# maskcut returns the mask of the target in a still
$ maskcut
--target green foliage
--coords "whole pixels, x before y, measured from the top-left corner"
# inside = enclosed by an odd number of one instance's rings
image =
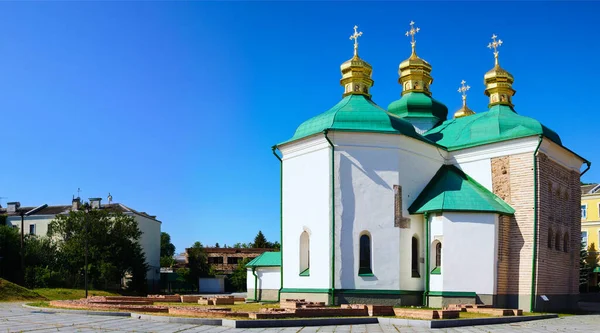
[[[249,258],[245,258],[239,262],[237,267],[235,271],[231,274],[229,278],[231,284],[235,291],[246,291],[247,287],[246,288],[247,278],[247,272],[246,265],[250,260]]]
[[[208,277],[210,272],[210,266],[208,262],[207,256],[203,248],[203,245],[199,242],[195,242],[193,246],[188,249],[188,265],[189,273],[186,280],[189,283],[197,288],[198,288],[198,279],[201,277]]]
[[[80,299],[85,297],[85,289],[53,288],[38,288],[32,290],[44,298],[51,300],[73,300]],[[93,296],[119,296],[119,293],[105,291],[93,290],[88,290],[88,295]]]
[[[165,232],[161,232],[161,236],[160,259],[160,267],[172,267],[175,262],[173,258],[176,248],[171,242],[171,238],[169,234]]]
[[[587,250],[585,246],[585,244],[582,239],[580,250],[580,268],[579,281],[580,289],[583,288],[587,288],[589,279],[590,269],[590,268],[586,261],[587,255]],[[585,290],[580,290],[583,291]]]
[[[263,233],[259,230],[258,234],[255,237],[253,245],[254,248],[265,248],[269,245],[267,240]]]
[[[18,281],[21,279],[20,260],[20,235],[18,229],[5,225],[0,225],[0,258],[0,277],[4,278],[10,281]]]
[[[138,242],[141,232],[134,217],[126,215],[120,212],[107,209],[93,209],[86,212],[85,205],[83,210],[72,211],[67,215],[57,215],[49,226],[48,236],[57,240],[58,255],[56,264],[64,278],[64,284],[71,287],[82,286],[86,246],[87,242],[88,264],[88,277],[89,285],[97,288],[116,289],[120,284],[120,280],[127,274],[130,278],[129,289],[142,294],[146,289],[146,274],[148,267],[141,247]]]

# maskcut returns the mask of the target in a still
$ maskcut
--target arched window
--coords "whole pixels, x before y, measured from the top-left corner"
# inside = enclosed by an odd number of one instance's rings
[[[435,246],[435,264],[436,268],[441,268],[442,258],[442,246],[441,242],[437,242],[437,243]]]
[[[563,237],[563,251],[567,253],[569,252],[569,234],[567,233],[565,233]]]
[[[420,277],[419,270],[419,265],[418,261],[419,257],[418,239],[416,237],[412,237],[411,252],[411,263],[412,277]]]
[[[550,227],[548,232],[547,247],[551,249],[552,248],[553,232],[552,228]]]
[[[560,250],[561,236],[559,231],[557,231],[555,235],[555,250],[561,251]]]
[[[371,263],[371,241],[369,235],[364,234],[360,236],[359,245],[359,274],[372,274]]]
[[[310,272],[310,241],[308,232],[304,231],[300,236],[300,249],[299,253],[300,265],[299,269],[300,273],[300,276],[309,276]]]

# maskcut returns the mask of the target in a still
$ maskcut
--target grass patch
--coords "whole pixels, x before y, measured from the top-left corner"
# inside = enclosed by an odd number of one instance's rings
[[[49,300],[74,300],[78,299],[85,298],[85,290],[81,289],[50,288],[40,288],[33,291],[40,295]],[[88,296],[120,296],[120,294],[112,292],[95,290],[88,290]]]
[[[47,299],[42,295],[36,292],[13,283],[0,278],[0,301],[23,301],[42,300]]]

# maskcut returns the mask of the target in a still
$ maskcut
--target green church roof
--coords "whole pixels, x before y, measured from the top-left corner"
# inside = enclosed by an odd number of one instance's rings
[[[500,198],[484,187],[455,166],[451,165],[443,165],[433,178],[415,200],[408,210],[410,214],[418,214],[428,212],[458,211],[465,212],[487,212],[512,215],[516,211]]]
[[[265,252],[260,255],[248,263],[245,267],[277,267],[281,266],[281,252]]]
[[[400,99],[393,102],[388,106],[388,112],[389,112],[401,118],[431,118],[435,117],[441,121],[446,120],[448,113],[447,106],[424,93],[418,92],[409,92],[402,96]]]
[[[293,137],[284,143],[293,141],[328,130],[352,131],[361,132],[371,132],[401,134],[423,141],[431,143],[416,132],[414,128],[410,123],[389,114],[370,99],[362,95],[348,95],[329,110],[306,121],[298,127]]]
[[[520,115],[514,112],[509,106],[501,105],[495,105],[489,111],[454,119],[448,120],[424,134],[425,137],[438,144],[445,147],[449,150],[454,150],[519,138],[536,135],[543,135],[557,144],[563,146],[560,137],[553,131],[543,125],[535,119]]]

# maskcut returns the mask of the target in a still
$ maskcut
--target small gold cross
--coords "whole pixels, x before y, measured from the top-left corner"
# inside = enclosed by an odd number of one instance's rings
[[[421,29],[417,27],[416,29],[414,26],[415,22],[411,20],[410,25],[411,27],[409,31],[408,30],[405,34],[408,38],[410,35],[411,39],[411,44],[414,48],[415,41],[415,37],[414,37],[420,30]]]
[[[466,92],[470,89],[470,86],[466,85],[465,86],[466,82],[467,81],[463,80],[461,82],[461,87],[459,87],[458,92],[461,93],[463,101],[463,105],[466,105],[466,100],[467,96]]]
[[[487,47],[494,50],[494,54],[496,65],[498,64],[498,53],[499,55],[498,49],[503,43],[503,41],[499,39],[497,40],[495,40],[499,37],[497,35],[493,34],[492,38],[493,42],[490,42]]]
[[[358,27],[356,24],[354,27],[354,34],[350,36],[350,40],[354,40],[354,56],[357,56],[358,50],[358,37],[362,36],[363,32],[359,32],[357,31]]]

